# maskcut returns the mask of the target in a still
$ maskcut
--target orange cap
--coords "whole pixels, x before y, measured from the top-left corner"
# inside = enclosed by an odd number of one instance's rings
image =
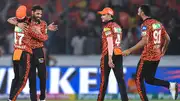
[[[98,14],[102,14],[101,15],[105,14],[109,14],[113,16],[114,14],[114,12],[111,8],[107,7],[103,9],[103,10],[98,12]]]
[[[20,5],[16,11],[16,17],[19,19],[24,19],[26,16],[26,10],[27,10],[26,6],[22,5],[21,6]]]

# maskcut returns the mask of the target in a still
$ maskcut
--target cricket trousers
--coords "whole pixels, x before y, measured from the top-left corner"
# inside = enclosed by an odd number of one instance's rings
[[[114,73],[118,84],[121,97],[121,100],[124,101],[128,101],[128,97],[127,94],[125,81],[123,75],[123,67],[122,65],[123,59],[121,55],[113,55],[113,62],[115,66],[113,69],[112,67],[112,69]],[[104,99],[106,91],[108,85],[109,75],[111,69],[108,64],[108,55],[104,55],[106,56],[102,56],[100,65],[101,71],[101,79],[100,88],[97,101],[104,101]]]
[[[37,97],[36,84],[36,67],[38,71],[38,76],[40,80],[40,100],[45,100],[46,94],[46,66],[44,54],[43,48],[35,48],[37,49],[33,49],[33,54],[31,60],[31,67],[29,75],[29,81],[30,93],[30,97],[31,101],[37,101]]]
[[[16,101],[17,97],[21,92],[24,88],[26,84],[28,77],[30,69],[30,60],[31,56],[30,53],[23,51],[22,50],[20,54],[18,54],[19,55],[19,59],[18,60],[14,60],[14,56],[15,57],[17,56],[17,53],[16,55],[14,51],[13,56],[13,68],[14,72],[15,76],[14,74],[14,79],[12,81],[11,87],[10,91],[9,100]]]
[[[155,78],[155,76],[159,62],[160,61],[150,61],[140,60],[137,67],[136,74],[136,80],[135,80],[138,92],[140,96],[141,100],[142,101],[149,101],[147,95],[146,96],[146,91],[144,81],[149,84],[151,85],[160,86],[167,88],[169,88],[169,84],[170,85],[168,81],[161,80],[157,78]]]

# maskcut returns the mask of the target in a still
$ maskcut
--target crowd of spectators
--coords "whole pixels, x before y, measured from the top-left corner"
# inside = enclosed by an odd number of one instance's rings
[[[28,16],[31,12],[31,7],[35,4],[40,4],[44,9],[43,19],[48,23],[55,22],[58,26],[58,31],[54,32],[48,32],[49,40],[45,43],[50,54],[81,55],[86,55],[101,54],[101,37],[102,25],[100,17],[96,12],[103,9],[103,8],[108,6],[114,9],[115,13],[115,17],[114,18],[116,22],[122,26],[123,32],[122,48],[126,49],[137,43],[141,39],[140,25],[142,21],[137,15],[137,10],[139,5],[143,4],[147,4],[151,5],[152,13],[152,17],[157,19],[162,22],[165,27],[171,38],[171,42],[169,48],[167,52],[168,55],[180,55],[180,49],[179,45],[180,41],[180,0],[1,0],[0,3],[0,55],[5,54],[11,54],[13,50],[13,26],[7,23],[7,19],[10,17],[15,16],[15,11],[18,6],[22,4],[28,6]],[[141,52],[139,51],[133,54],[138,54]]]

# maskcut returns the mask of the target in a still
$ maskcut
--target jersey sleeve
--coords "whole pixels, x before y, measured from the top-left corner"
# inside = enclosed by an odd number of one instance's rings
[[[117,26],[114,26],[112,29],[114,33],[118,34],[122,34],[122,30],[121,27]]]
[[[141,26],[141,37],[149,36],[148,35],[148,33],[149,29],[147,25],[143,24]]]
[[[47,34],[47,23],[44,21],[42,21],[42,27],[41,31],[43,34]]]
[[[168,34],[166,30],[163,25],[161,25],[162,27],[162,34],[161,32],[162,36],[163,36],[167,34]]]
[[[28,32],[29,30],[29,35],[34,38],[41,41],[46,41],[48,39],[48,35],[46,34],[38,34],[32,31],[30,27],[29,29]]]
[[[110,27],[104,27],[103,31],[106,37],[109,37],[113,35],[112,30]]]

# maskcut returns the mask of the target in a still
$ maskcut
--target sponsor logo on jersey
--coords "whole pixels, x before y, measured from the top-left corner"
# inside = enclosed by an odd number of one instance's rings
[[[114,27],[114,32],[117,33],[121,33],[122,31],[122,29],[118,27]]]
[[[142,26],[142,31],[148,30],[147,29],[147,27],[146,26]]]
[[[104,32],[112,30],[109,28],[104,28],[103,30]]]
[[[146,31],[143,31],[142,34],[142,36],[146,36],[147,35]]]
[[[38,61],[39,59],[39,63],[43,63],[44,62],[44,58],[39,58]]]
[[[111,31],[106,31],[105,34],[107,36],[111,34]]]
[[[22,32],[22,29],[16,26],[15,27],[14,31],[17,32]]]
[[[155,24],[152,24],[153,29],[155,30],[156,29],[160,29],[161,27],[162,26],[158,23],[153,23]]]

